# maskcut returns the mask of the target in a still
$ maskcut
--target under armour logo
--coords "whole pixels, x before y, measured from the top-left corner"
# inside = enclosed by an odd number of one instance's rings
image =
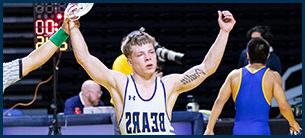
[[[129,100],[133,99],[134,102],[136,97],[137,96],[133,96],[129,95]]]

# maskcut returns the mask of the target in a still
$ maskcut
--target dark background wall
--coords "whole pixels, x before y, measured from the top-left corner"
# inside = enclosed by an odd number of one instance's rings
[[[182,73],[191,67],[200,63],[216,38],[219,30],[217,19],[217,10],[228,10],[232,12],[237,22],[231,33],[223,59],[216,73],[203,82],[199,87],[187,93],[180,95],[176,103],[174,110],[184,110],[187,103],[187,95],[192,94],[199,103],[201,109],[211,109],[221,86],[229,72],[237,67],[240,52],[245,48],[247,42],[246,33],[250,28],[256,25],[269,25],[274,36],[273,45],[275,52],[281,59],[283,73],[289,67],[302,62],[301,57],[301,4],[95,4],[92,10],[85,16],[80,19],[81,25],[81,29],[91,53],[102,61],[107,67],[111,68],[113,61],[120,53],[120,44],[122,37],[134,30],[138,29],[142,26],[145,27],[147,32],[156,37],[157,41],[163,46],[169,49],[185,53],[186,60],[183,65],[179,65],[173,62],[166,62],[164,65],[164,74],[177,73]],[[3,16],[4,16],[3,52],[4,62],[25,56],[33,50],[33,11],[32,4],[4,4]],[[58,96],[59,104],[59,111],[63,111],[63,103],[68,97],[78,94],[81,85],[83,81],[89,78],[83,69],[77,64],[72,51],[63,52],[60,64]],[[30,101],[33,92],[38,81],[44,80],[52,74],[52,59],[49,62],[27,76],[23,80],[8,88],[4,95],[4,107],[10,107],[17,102],[22,101]],[[38,100],[34,104],[26,108],[49,108],[52,97],[52,83],[50,82],[40,88]],[[234,104],[231,98],[223,110],[222,117],[234,117]],[[295,74],[287,86],[291,87],[301,84],[301,71],[297,76]],[[108,105],[110,97],[106,91],[102,98]],[[278,110],[273,109],[270,116],[276,116]],[[13,17],[16,21],[10,19]]]

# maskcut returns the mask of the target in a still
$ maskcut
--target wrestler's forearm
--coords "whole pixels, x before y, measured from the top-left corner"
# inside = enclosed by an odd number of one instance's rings
[[[213,74],[217,69],[219,65],[224,54],[224,53],[228,39],[229,35],[229,32],[226,32],[222,30],[221,29],[215,41],[205,57],[202,63],[202,64],[204,68],[204,72],[205,72],[208,74]]]
[[[70,33],[71,33],[70,38],[71,36],[71,42],[73,49],[74,54],[76,59],[77,59],[78,63],[82,64],[86,63],[86,58],[87,60],[90,56],[90,54],[88,48],[88,47],[83,37],[83,36],[78,28],[73,28]]]
[[[217,99],[215,102],[211,112],[211,115],[210,115],[207,127],[208,130],[213,131],[214,128],[217,120],[222,111],[223,108],[225,103],[224,101],[221,101]]]
[[[289,122],[290,126],[295,122],[295,119],[292,111],[290,106],[288,104],[287,102],[287,104],[279,106],[280,112],[284,117]]]

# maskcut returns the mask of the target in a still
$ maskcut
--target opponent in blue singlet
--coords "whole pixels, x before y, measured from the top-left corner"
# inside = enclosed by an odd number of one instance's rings
[[[270,135],[270,130],[268,122],[269,118],[269,114],[270,106],[265,96],[263,88],[263,81],[264,75],[268,72],[268,68],[264,67],[256,72],[251,73],[245,66],[242,70],[240,86],[235,101],[236,114],[233,131],[233,135]]]

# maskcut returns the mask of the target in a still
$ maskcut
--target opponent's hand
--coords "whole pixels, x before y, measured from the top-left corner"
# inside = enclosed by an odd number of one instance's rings
[[[204,135],[214,135],[214,132],[211,130],[210,130],[207,128],[204,133]]]
[[[301,133],[301,131],[302,129],[296,121],[295,121],[291,124],[290,125],[290,135],[299,135],[297,134]]]
[[[230,32],[233,28],[236,22],[232,14],[228,11],[218,11],[218,22],[220,29],[226,32]]]

